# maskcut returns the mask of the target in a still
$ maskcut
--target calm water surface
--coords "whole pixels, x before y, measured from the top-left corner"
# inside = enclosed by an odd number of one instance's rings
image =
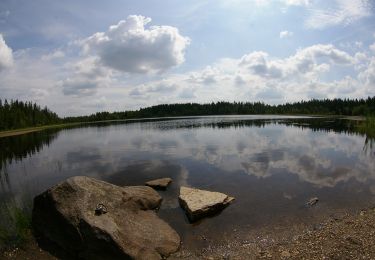
[[[205,242],[197,239],[203,234],[213,242],[236,232],[248,233],[262,227],[312,223],[321,216],[327,216],[338,211],[351,211],[374,205],[375,199],[375,161],[374,150],[364,136],[357,134],[350,126],[350,121],[341,119],[268,116],[226,116],[222,117],[206,117],[95,125],[74,129],[47,131],[0,139],[1,150],[0,175],[0,227],[6,228],[12,225],[12,207],[19,207],[30,211],[33,197],[51,186],[72,176],[83,175],[100,179],[119,185],[141,185],[148,180],[161,177],[173,177],[173,183],[167,191],[160,193],[164,199],[159,215],[173,226],[182,237],[185,244],[202,246]],[[236,201],[219,215],[190,225],[177,202],[178,190],[181,185],[223,192],[236,197]],[[305,207],[305,201],[316,196],[321,200],[314,208]]]

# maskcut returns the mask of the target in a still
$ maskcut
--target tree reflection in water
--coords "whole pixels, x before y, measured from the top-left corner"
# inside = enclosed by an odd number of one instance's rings
[[[101,123],[82,126],[80,130],[74,133],[69,130],[59,138],[59,144],[52,146],[51,160],[47,162],[42,160],[43,165],[36,168],[45,172],[36,178],[33,168],[27,168],[28,162],[19,163],[27,158],[31,158],[31,165],[37,161],[34,157],[58,138],[60,129],[53,129],[0,139],[0,237],[5,233],[10,237],[17,238],[17,223],[25,223],[22,213],[30,213],[35,190],[31,191],[21,184],[16,193],[17,182],[22,180],[24,173],[30,175],[24,181],[29,183],[32,188],[38,183],[43,183],[43,189],[71,175],[84,174],[90,175],[95,173],[94,177],[108,178],[118,176],[129,182],[129,169],[139,161],[128,164],[128,160],[133,160],[136,154],[146,162],[150,159],[166,160],[166,165],[174,165],[177,170],[185,169],[187,173],[189,164],[186,160],[185,165],[178,160],[170,161],[169,153],[179,156],[184,159],[194,160],[207,167],[224,172],[234,167],[233,173],[246,167],[252,175],[247,179],[243,175],[235,175],[247,180],[262,182],[272,181],[271,177],[278,178],[276,169],[281,169],[307,182],[313,186],[330,187],[341,181],[357,175],[350,173],[350,162],[346,159],[358,160],[358,158],[343,154],[344,150],[352,151],[353,143],[342,144],[347,139],[358,139],[359,149],[353,150],[365,160],[361,165],[368,166],[368,154],[374,155],[374,137],[358,127],[358,121],[322,117],[310,118],[270,116],[228,116],[221,117],[176,118],[165,120],[160,119],[129,122],[123,121]],[[133,174],[135,184],[144,179],[148,178],[150,173],[154,174],[156,169],[143,166]],[[326,154],[322,153],[315,163],[314,153],[305,153],[313,149],[322,149],[322,145],[330,151]],[[252,179],[252,176],[264,176],[272,162],[276,170],[269,172],[270,179],[262,178]],[[207,177],[199,175],[197,170],[192,170],[189,182],[195,178],[201,182]],[[306,136],[294,136],[296,128],[311,130]],[[330,139],[332,133],[345,134],[345,138]],[[226,168],[221,169],[222,164],[213,164],[221,156]],[[264,147],[257,147],[256,143],[260,142],[259,137],[264,137]],[[345,158],[344,167],[340,167],[335,160]],[[191,133],[202,133],[194,139],[187,139]],[[122,124],[130,124],[134,126],[128,128],[116,127]],[[159,167],[162,171],[171,173],[172,166],[165,169]],[[220,184],[220,174],[216,174],[214,181]],[[241,151],[247,149],[251,152],[241,157]],[[51,174],[56,164],[58,176]],[[367,167],[358,169],[361,173],[368,172]],[[276,128],[280,130],[273,135],[269,131]],[[330,169],[327,165],[328,159],[333,161]],[[363,152],[367,155],[361,154],[362,140],[364,140]],[[331,146],[339,146],[337,151],[331,149]],[[86,131],[86,127],[94,128],[94,131]],[[252,127],[255,131],[242,131]],[[322,174],[321,170],[327,170],[328,174]],[[282,140],[283,144],[283,150],[279,150]],[[237,183],[232,186],[237,188],[241,184]],[[325,181],[327,185],[321,185],[321,180]],[[60,142],[68,145],[60,147]],[[230,130],[228,131],[209,131],[214,130]],[[127,170],[121,171],[122,165]],[[61,154],[54,152],[62,150]],[[145,172],[141,177],[139,172]],[[36,182],[29,182],[38,178]],[[211,184],[213,179],[208,179]],[[296,131],[303,133],[308,131]],[[13,179],[13,191],[11,185]],[[350,138],[356,136],[361,138]],[[234,174],[229,176],[235,178]],[[204,131],[194,131],[199,129]]]
[[[19,162],[26,158],[27,158],[42,150],[44,146],[49,146],[52,141],[56,138],[60,130],[56,129],[51,129],[38,132],[34,132],[22,135],[17,136],[13,136],[0,138],[0,147],[2,147],[0,150],[0,182],[1,188],[0,193],[5,190],[10,189],[9,177],[8,175],[7,166],[15,162]]]

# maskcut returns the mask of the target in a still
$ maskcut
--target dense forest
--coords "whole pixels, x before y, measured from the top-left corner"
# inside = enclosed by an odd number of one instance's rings
[[[5,98],[4,103],[0,98],[0,130],[18,129],[19,128],[32,127],[45,125],[57,123],[61,122],[61,120],[56,113],[52,112],[46,107],[42,108],[35,103],[30,102],[26,102],[15,100],[11,100],[9,103]]]
[[[280,105],[270,105],[259,102],[220,102],[204,104],[191,103],[179,104],[163,104],[140,109],[135,111],[113,112],[100,112],[88,116],[76,117],[68,117],[64,119],[67,122],[97,121],[155,117],[178,116],[220,115],[231,115],[237,114],[241,115],[248,114],[297,114],[330,115],[337,115],[360,116],[375,115],[375,97],[364,99],[331,99],[303,101],[294,103],[288,103]]]
[[[133,111],[113,112],[100,112],[86,116],[71,117],[59,118],[56,113],[52,112],[46,107],[42,109],[36,103],[17,101],[0,101],[0,130],[14,129],[60,123],[85,122],[143,118],[177,116],[223,115],[232,115],[237,114],[241,115],[248,114],[301,114],[324,115],[375,116],[375,97],[369,97],[366,99],[331,99],[305,101],[275,105],[270,105],[260,102],[221,102],[202,104],[195,103],[175,104],[165,104],[148,107]]]

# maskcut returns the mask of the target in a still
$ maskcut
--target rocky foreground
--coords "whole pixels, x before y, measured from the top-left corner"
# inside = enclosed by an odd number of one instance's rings
[[[80,176],[71,178],[53,187],[35,198],[32,219],[34,232],[40,240],[47,240],[54,243],[72,258],[95,259],[162,259],[177,251],[180,245],[180,237],[168,224],[157,216],[154,210],[160,206],[162,199],[156,191],[146,186],[139,186],[121,187],[87,177]]]
[[[254,234],[254,240],[230,239],[224,245],[210,245],[206,248],[198,252],[190,250],[183,245],[180,251],[171,255],[168,259],[204,259],[208,260],[225,259],[334,259],[375,259],[375,209],[369,209],[354,215],[347,215],[335,216],[327,220],[314,228],[310,230],[305,230],[295,234],[294,238],[286,240],[280,238],[280,234],[275,233],[267,236],[269,243],[264,243],[265,237],[260,234]],[[45,260],[57,259],[57,258],[40,249],[34,241],[30,241],[25,247],[15,249],[11,251],[4,252],[0,257],[6,259],[27,259],[34,260],[38,259]]]
[[[181,187],[180,190],[179,200],[180,204],[185,211],[190,221],[193,222],[202,218],[219,212],[230,204],[234,199],[234,198],[222,193],[203,190],[186,187]]]
[[[157,190],[166,190],[168,186],[169,186],[172,181],[172,179],[170,178],[159,178],[161,179],[152,180],[145,183],[145,185],[153,188]]]
[[[269,257],[297,259],[375,259],[375,209],[362,210],[357,216],[334,216],[325,222],[315,227],[314,231],[307,231],[295,237],[290,243],[283,245],[275,245],[262,251],[260,255],[264,257]]]
[[[73,252],[73,257],[81,257],[89,259],[160,259],[170,257],[167,259],[204,259],[208,260],[219,259],[375,259],[375,209],[363,210],[357,214],[336,214],[321,223],[312,223],[311,228],[304,228],[294,229],[288,226],[270,231],[255,230],[241,236],[239,230],[233,230],[233,234],[224,237],[221,244],[214,244],[202,234],[201,239],[205,240],[205,248],[195,249],[184,244],[180,245],[180,239],[177,233],[165,222],[156,215],[155,210],[160,206],[161,198],[159,194],[151,188],[143,186],[121,187],[84,177],[75,177],[52,188],[36,198],[33,216],[33,223],[38,239],[45,237],[54,241],[66,252]],[[1,253],[0,258],[9,259],[72,259],[72,255],[59,255],[58,251],[51,250],[45,251],[38,246],[44,244],[41,239],[39,245],[32,238],[24,247]],[[180,194],[183,200],[190,201],[183,196],[194,190],[194,194],[202,194],[200,190],[188,189]],[[221,196],[212,196],[216,199],[223,197],[222,202],[233,199],[219,194]],[[194,209],[194,202],[189,209]],[[204,205],[207,200],[201,200]]]
[[[153,189],[164,189],[172,182],[170,178],[159,179],[147,182],[145,186],[135,186],[121,187],[84,176],[76,176],[58,184],[39,195],[35,197],[32,218],[33,231],[40,245],[45,244],[45,248],[51,250],[52,246],[58,249],[69,258],[80,259],[137,259],[141,260],[164,259],[180,249],[180,238],[176,231],[156,215],[156,211],[162,203],[162,197]],[[191,221],[193,221],[218,212],[230,204],[234,199],[223,193],[207,191],[185,187],[181,187],[179,199]]]
[[[204,259],[206,260],[227,259],[239,260],[244,259],[317,259],[375,259],[375,208],[364,210],[355,215],[343,214],[333,216],[322,223],[315,225],[310,229],[301,230],[296,232],[292,230],[292,237],[289,238],[290,233],[281,231],[280,233],[266,234],[252,234],[250,239],[243,240],[242,238],[232,239],[227,240],[226,243],[219,245],[209,245],[204,249],[197,252],[192,252],[184,247],[169,259]]]

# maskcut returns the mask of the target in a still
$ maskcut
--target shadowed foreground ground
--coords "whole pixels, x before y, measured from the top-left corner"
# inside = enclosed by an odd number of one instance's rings
[[[323,223],[315,224],[309,229],[301,231],[292,231],[288,234],[284,234],[284,231],[260,234],[253,234],[250,239],[246,240],[232,238],[221,245],[212,245],[207,240],[207,246],[203,249],[199,251],[191,251],[183,245],[180,251],[168,259],[277,259],[375,259],[375,209],[362,210],[362,211],[355,215],[341,214],[334,215]],[[5,259],[56,259],[50,254],[39,249],[33,240],[22,248],[17,249],[3,253],[1,257]]]

